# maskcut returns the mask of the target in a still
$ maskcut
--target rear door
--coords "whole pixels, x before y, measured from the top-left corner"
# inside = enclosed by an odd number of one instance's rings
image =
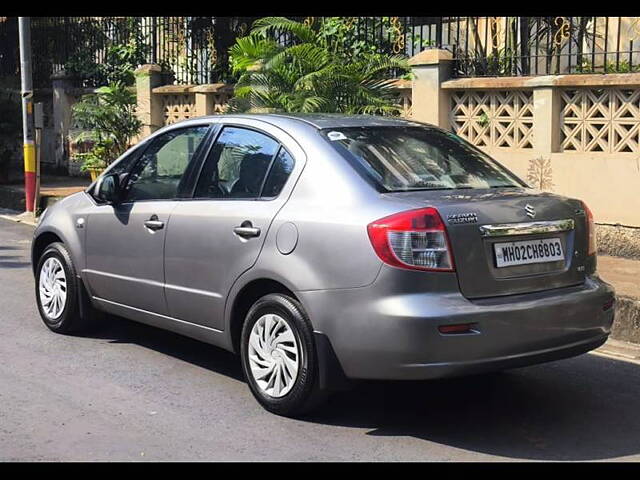
[[[257,127],[256,123],[247,119],[246,123],[223,125],[204,163],[191,200],[180,201],[171,215],[165,248],[166,295],[170,317],[222,330],[224,308],[227,295],[236,279],[254,264],[260,252],[272,220],[283,205],[303,163],[299,148],[287,134],[267,125]]]

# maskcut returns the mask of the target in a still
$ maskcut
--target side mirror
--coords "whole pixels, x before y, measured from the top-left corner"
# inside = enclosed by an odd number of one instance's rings
[[[100,201],[113,204],[119,203],[121,196],[121,181],[119,175],[115,173],[109,174],[102,176],[96,185],[96,198]]]

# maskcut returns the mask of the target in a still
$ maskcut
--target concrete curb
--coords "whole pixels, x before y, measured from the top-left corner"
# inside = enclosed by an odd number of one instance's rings
[[[604,345],[592,352],[592,353],[608,357],[640,364],[640,345],[633,343],[618,340],[610,338]]]
[[[28,212],[20,213],[20,212],[7,209],[0,209],[0,218],[16,222],[17,223],[23,223],[34,227],[38,225],[37,224],[38,218],[33,216],[34,215]]]

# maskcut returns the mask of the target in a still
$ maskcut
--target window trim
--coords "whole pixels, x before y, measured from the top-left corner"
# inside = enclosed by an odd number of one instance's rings
[[[216,125],[209,122],[204,122],[187,125],[182,125],[178,124],[173,128],[167,129],[145,140],[146,144],[141,150],[137,159],[127,173],[130,174],[138,165],[144,155],[153,143],[159,138],[168,133],[178,130],[184,130],[202,127],[207,127],[207,130],[188,164],[178,185],[178,189],[175,197],[168,199],[143,199],[133,200],[127,199],[122,201],[119,205],[128,205],[139,202],[177,201],[181,199],[179,186],[183,178],[189,175],[194,165],[200,162],[201,151],[206,147],[202,147],[209,139]],[[127,179],[127,184],[124,189],[128,193],[129,184],[129,179]],[[192,178],[187,178],[187,184],[192,181]]]
[[[217,124],[218,128],[214,139],[201,160],[198,175],[193,185],[190,197],[184,198],[184,200],[207,201],[271,201],[277,199],[281,193],[274,197],[263,197],[264,186],[275,161],[282,148],[286,151],[294,161],[294,166],[296,161],[294,157],[279,140],[272,135],[256,127],[233,122],[225,122]],[[196,191],[204,170],[206,164],[213,149],[217,143],[225,128],[227,127],[253,131],[269,138],[276,142],[277,146],[276,150],[270,161],[261,184],[260,190],[258,196],[254,197],[196,197]],[[283,184],[281,191],[285,188]],[[288,177],[286,182],[290,181]]]

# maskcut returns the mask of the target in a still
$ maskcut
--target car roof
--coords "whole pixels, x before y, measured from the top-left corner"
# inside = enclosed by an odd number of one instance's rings
[[[317,113],[312,114],[290,113],[274,114],[276,113],[258,113],[254,114],[222,114],[210,116],[211,118],[232,120],[234,118],[240,118],[261,120],[279,127],[285,128],[293,123],[298,124],[303,123],[314,127],[318,129],[354,127],[381,126],[420,126],[424,127],[430,125],[396,117],[386,117],[371,115],[351,115],[339,114]]]

